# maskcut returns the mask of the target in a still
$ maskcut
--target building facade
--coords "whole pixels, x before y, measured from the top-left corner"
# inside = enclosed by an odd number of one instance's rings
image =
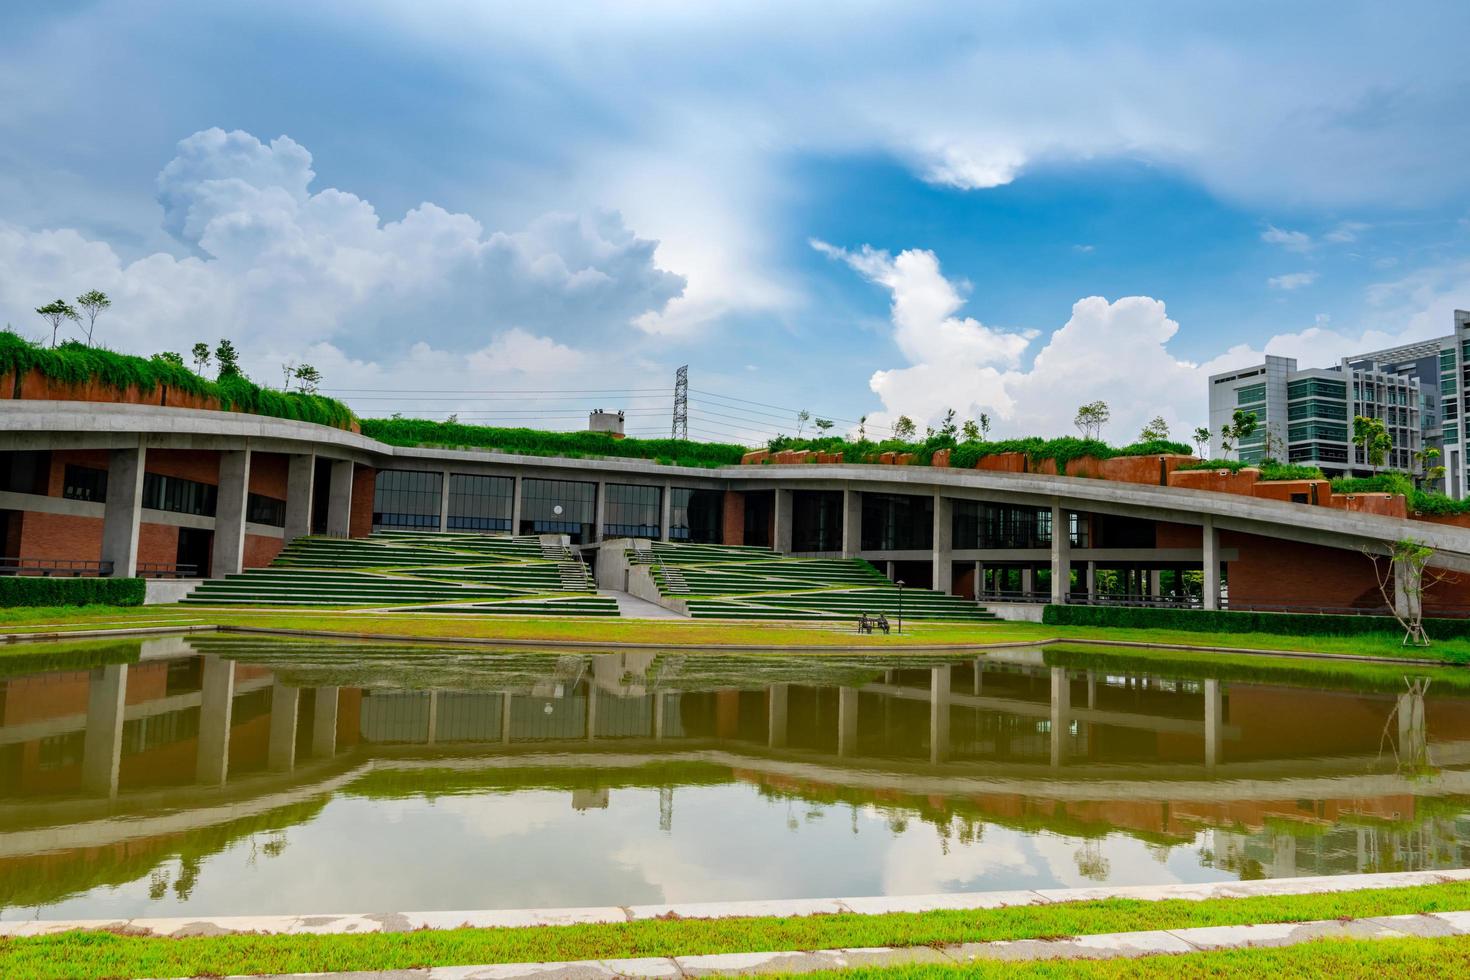
[[[1342,358],[1337,365],[1323,368],[1299,368],[1296,359],[1268,355],[1261,364],[1213,375],[1209,380],[1209,422],[1214,457],[1225,455],[1222,432],[1238,409],[1256,414],[1259,428],[1233,448],[1242,461],[1253,462],[1268,458],[1320,467],[1328,476],[1369,475],[1380,469],[1417,472],[1423,469],[1416,454],[1428,448],[1439,449],[1446,472],[1441,489],[1458,499],[1470,491],[1461,421],[1464,415],[1464,389],[1470,381],[1470,312],[1455,311],[1454,333],[1435,339]],[[1383,467],[1373,467],[1352,440],[1353,420],[1358,416],[1383,419],[1393,444]]]

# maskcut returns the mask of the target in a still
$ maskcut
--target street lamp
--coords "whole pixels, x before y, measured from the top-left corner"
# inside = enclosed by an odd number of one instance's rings
[[[896,582],[898,589],[898,612],[897,633],[902,635],[903,615],[903,589],[905,584],[903,580],[899,580]]]

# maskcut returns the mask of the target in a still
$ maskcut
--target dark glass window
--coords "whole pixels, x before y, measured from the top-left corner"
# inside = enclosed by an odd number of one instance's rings
[[[449,486],[448,530],[510,531],[514,490],[514,478],[460,474],[450,474]]]
[[[381,470],[376,473],[372,521],[374,528],[427,529],[439,529],[443,473],[427,471]]]
[[[839,491],[793,491],[792,549],[796,552],[836,552],[842,550],[843,494]]]
[[[595,512],[596,484],[563,480],[523,479],[520,534],[568,534],[575,545],[592,541]]]
[[[258,494],[250,493],[247,499],[247,522],[280,527],[285,527],[286,501]]]
[[[864,493],[862,500],[862,526],[861,545],[864,550],[907,550],[930,549],[933,544],[933,497],[875,493]]]
[[[203,516],[214,516],[216,510],[217,486],[177,477],[145,472],[143,483],[142,508]]]
[[[64,473],[63,496],[69,499],[99,502],[106,501],[107,479],[107,470],[67,464]]]
[[[723,543],[723,491],[673,488],[671,492],[671,516],[670,539],[694,543],[717,544]]]
[[[604,516],[606,536],[620,536],[650,538],[658,538],[660,533],[661,513],[661,488],[657,487],[614,484],[606,484],[607,497]]]
[[[958,500],[954,502],[953,521],[953,547],[957,549],[1022,549],[1051,547],[1052,515],[1050,508],[1024,507]],[[1070,542],[1077,547],[1089,547],[1089,524],[1084,516],[1068,512]]]

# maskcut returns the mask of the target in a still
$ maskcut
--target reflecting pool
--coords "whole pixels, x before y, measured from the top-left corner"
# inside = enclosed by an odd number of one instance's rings
[[[462,909],[858,895],[1179,882],[1470,866],[1470,673],[1357,666],[1327,673],[1300,665],[1192,663],[1178,654],[1102,652],[1082,646],[998,650],[984,655],[735,655],[680,651],[595,655],[213,635],[28,647],[0,654],[0,916],[57,918]]]

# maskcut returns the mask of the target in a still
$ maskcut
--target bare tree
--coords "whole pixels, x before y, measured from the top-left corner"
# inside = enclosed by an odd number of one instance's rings
[[[291,387],[291,383],[294,378],[297,365],[294,359],[282,363],[281,367],[283,371],[283,383],[282,392],[289,392]]]

